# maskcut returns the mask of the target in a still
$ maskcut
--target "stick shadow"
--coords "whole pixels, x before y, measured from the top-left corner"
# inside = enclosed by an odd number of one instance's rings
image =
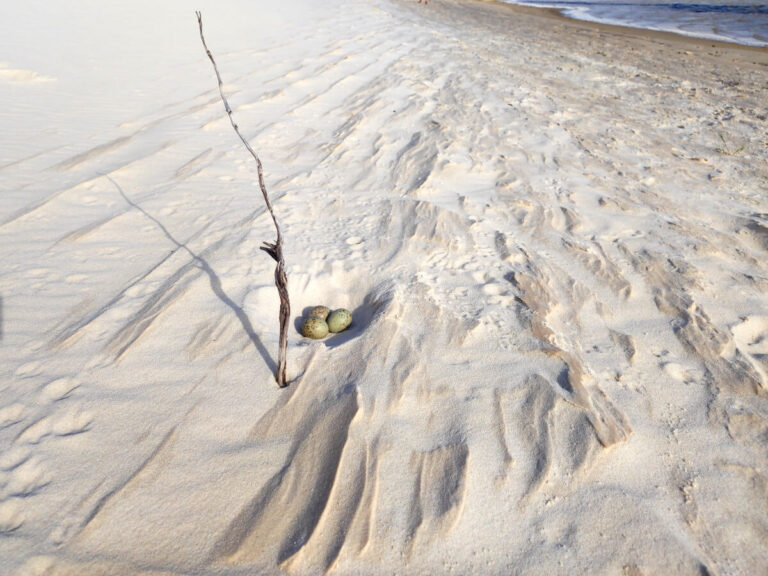
[[[222,286],[220,278],[206,260],[194,252],[184,244],[177,241],[163,224],[139,205],[133,202],[114,179],[108,175],[104,175],[115,187],[126,202],[156,224],[166,237],[179,248],[187,252],[193,260],[207,275],[212,290],[217,297],[233,311],[254,346],[273,373],[277,370],[277,365],[256,333],[245,311],[227,295]]]

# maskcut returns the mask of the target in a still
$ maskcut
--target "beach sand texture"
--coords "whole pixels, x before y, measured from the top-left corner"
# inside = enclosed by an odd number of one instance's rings
[[[2,143],[0,226],[0,575],[475,574],[761,574],[768,559],[768,51],[566,21],[543,11],[480,2],[379,0],[257,2],[135,3],[135,21],[108,7],[63,19],[40,15],[35,23],[81,42],[77,26],[116,38],[81,63],[53,53],[38,36],[27,61],[10,61],[0,69]],[[255,165],[230,128],[197,32],[193,8],[202,9],[208,43],[217,60],[239,128],[259,152],[284,238],[293,315],[288,352],[289,388],[275,386],[279,310],[271,260],[258,247],[275,235],[257,186]],[[320,304],[354,311],[352,328],[320,342],[303,339],[297,330],[303,309]],[[127,49],[118,42],[123,25],[144,33]]]

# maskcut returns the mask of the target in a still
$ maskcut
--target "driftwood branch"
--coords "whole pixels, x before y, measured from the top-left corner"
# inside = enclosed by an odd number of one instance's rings
[[[205,51],[212,64],[217,77],[220,96],[233,129],[248,151],[256,161],[259,185],[265,202],[275,226],[277,237],[274,243],[264,242],[260,249],[263,250],[273,258],[277,264],[275,271],[275,282],[280,298],[280,344],[276,375],[278,386],[283,387],[287,386],[286,371],[287,337],[290,312],[290,306],[283,253],[283,243],[281,231],[268,194],[264,180],[262,164],[258,156],[249,143],[242,135],[233,117],[231,108],[223,91],[223,83],[217,65],[211,52],[208,48],[203,33],[203,26],[201,12],[197,11],[196,14],[199,26],[200,36]]]

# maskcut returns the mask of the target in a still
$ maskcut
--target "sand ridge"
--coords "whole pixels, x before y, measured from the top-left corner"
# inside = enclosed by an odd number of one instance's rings
[[[254,165],[231,132],[189,13],[190,60],[178,74],[197,75],[180,97],[156,85],[158,104],[109,126],[94,126],[95,137],[53,148],[46,141],[24,158],[4,158],[0,170],[9,190],[0,203],[3,392],[0,410],[0,574],[488,573],[749,574],[760,570],[766,550],[767,291],[765,54],[589,26],[490,3],[386,0],[350,5],[292,0],[281,25],[259,37],[224,38],[213,7],[203,13],[237,122],[259,151],[284,235],[294,315],[318,303],[354,311],[351,330],[314,343],[292,330],[288,351],[290,388],[280,391],[274,383],[278,305],[270,262],[258,248],[274,234],[258,193]],[[257,2],[242,12],[256,19],[269,3]]]

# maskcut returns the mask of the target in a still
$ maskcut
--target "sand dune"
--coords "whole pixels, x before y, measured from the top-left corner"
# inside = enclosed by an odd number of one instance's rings
[[[125,64],[124,92],[94,94],[95,85],[78,84],[83,100],[63,98],[71,73],[64,63],[56,81],[0,86],[11,102],[0,117],[15,144],[2,146],[0,214],[0,390],[0,574],[494,574],[758,574],[764,569],[768,538],[768,258],[768,147],[764,98],[768,52],[569,22],[544,13],[481,2],[380,0],[356,4],[291,0],[278,9],[264,2],[202,7],[208,32],[239,127],[259,151],[284,235],[293,313],[286,390],[274,384],[279,324],[271,261],[258,248],[275,234],[257,189],[255,167],[229,127],[190,9],[172,1],[154,14],[178,36],[175,47],[152,58],[162,75],[148,82],[143,50]],[[351,329],[317,343],[300,337],[301,312],[318,303],[354,311]],[[77,114],[82,103],[102,98],[110,104],[95,116]],[[120,75],[107,44],[99,62]],[[26,118],[41,131],[37,140],[19,128]],[[101,25],[121,26],[118,11]]]

